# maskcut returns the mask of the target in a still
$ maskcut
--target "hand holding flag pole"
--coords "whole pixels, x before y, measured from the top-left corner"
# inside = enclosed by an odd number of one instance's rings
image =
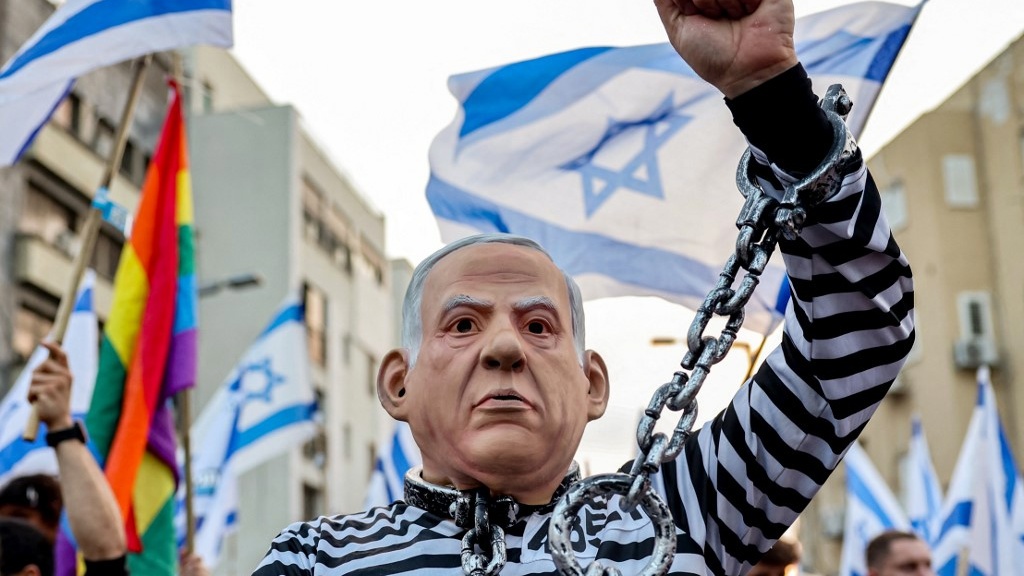
[[[76,255],[66,289],[60,301],[55,319],[52,339],[58,346],[62,343],[75,302],[75,298],[85,270],[92,256],[103,217],[103,209],[95,201],[89,210],[81,231],[81,240],[80,249]],[[115,172],[120,164],[127,140],[128,132],[134,112],[140,96],[146,71],[152,59],[152,53],[136,60],[133,82],[119,124],[113,147],[107,160],[105,171],[97,192],[97,198],[106,193],[112,183]],[[35,441],[38,433],[39,421],[38,412],[33,405],[22,436],[28,442]]]

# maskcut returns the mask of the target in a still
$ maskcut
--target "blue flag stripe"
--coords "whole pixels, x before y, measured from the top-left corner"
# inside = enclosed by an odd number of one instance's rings
[[[297,322],[302,323],[304,320],[304,307],[300,304],[295,304],[280,310],[269,324],[257,338],[258,341],[287,323],[292,322]]]
[[[303,405],[295,405],[284,408],[245,430],[235,431],[238,436],[237,442],[232,442],[233,450],[226,455],[225,461],[229,459],[233,454],[260,440],[265,436],[292,425],[312,420],[318,406],[314,403]]]
[[[885,527],[893,527],[896,525],[894,521],[878,501],[863,479],[853,467],[847,466],[847,477],[848,489],[851,496],[856,498],[864,504],[879,520]]]
[[[466,117],[460,133],[461,137],[497,120],[508,116],[528,103],[553,81],[567,70],[588,59],[610,49],[606,47],[580,49],[551,55],[502,67],[491,74],[470,94],[465,103]]]
[[[594,273],[615,277],[626,283],[666,293],[683,294],[703,300],[705,287],[713,284],[717,279],[719,271],[692,258],[656,248],[628,244],[600,234],[571,231],[550,222],[539,220],[518,211],[497,205],[432,176],[427,186],[427,199],[435,216],[469,225],[483,232],[508,232],[512,230],[538,241],[547,248],[556,262],[572,275]]]
[[[460,141],[484,128],[506,119],[511,120],[500,127],[502,132],[520,127],[544,116],[554,114],[575,103],[580,96],[594,90],[604,82],[628,69],[645,69],[658,70],[685,77],[697,78],[668,43],[621,48],[597,47],[579,49],[503,66],[488,74],[466,98],[463,104],[465,118],[459,132]],[[906,25],[884,36],[874,37],[841,33],[797,44],[797,51],[809,74],[823,73],[864,77],[877,82],[883,82],[910,29],[910,25]],[[535,113],[523,118],[510,118],[534,102],[553,82],[573,70],[586,69],[578,75],[580,81],[560,86],[561,93],[542,103],[543,113]],[[865,48],[879,42],[884,46],[877,52]],[[475,77],[477,72],[453,77],[456,83],[463,77]]]
[[[16,58],[0,76],[0,80],[14,74],[34,60],[56,52],[73,43],[113,28],[144,19],[200,10],[216,10],[231,11],[231,0],[177,0],[173,2],[158,2],[154,3],[132,2],[121,0],[100,0],[72,16],[62,25],[50,31],[31,47]]]

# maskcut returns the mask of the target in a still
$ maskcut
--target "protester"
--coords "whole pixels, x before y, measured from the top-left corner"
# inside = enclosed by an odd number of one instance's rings
[[[931,552],[927,544],[918,536],[911,532],[895,530],[888,530],[875,537],[869,542],[865,552],[868,576],[935,576],[931,561]]]
[[[43,533],[31,523],[25,520],[16,518],[0,518],[0,576],[52,576],[54,570],[52,552],[52,544]]]
[[[63,505],[59,482],[54,477],[44,474],[33,474],[12,479],[0,489],[0,518],[19,518],[27,521],[41,531],[52,544],[56,541],[57,532],[59,528],[61,512]]]
[[[61,502],[78,549],[84,559],[88,576],[122,575],[127,573],[125,568],[126,540],[119,509],[104,475],[85,443],[85,434],[81,424],[73,420],[71,413],[71,389],[72,377],[64,351],[56,344],[45,342],[41,344],[49,350],[49,357],[34,370],[28,392],[28,400],[34,404],[41,422],[47,426],[46,443],[55,449],[60,479],[60,496],[56,498],[37,487],[24,488],[26,480],[16,479],[9,484],[19,490],[24,490],[23,504],[37,503],[29,508],[45,510],[46,514],[23,514],[29,520],[39,519],[38,527],[48,534],[52,552],[57,529],[53,511],[59,511]]]
[[[754,567],[748,572],[746,576],[795,576],[799,566],[801,551],[799,542],[784,540],[779,540],[765,553]]]
[[[277,537],[254,574],[261,576],[323,574],[463,574],[463,537],[467,538],[469,560],[475,552],[498,564],[504,548],[507,574],[551,574],[555,569],[547,536],[554,502],[579,475],[572,461],[586,423],[603,415],[609,394],[607,370],[599,354],[585,349],[583,308],[577,285],[530,239],[498,234],[461,239],[429,257],[415,269],[403,309],[403,347],[383,357],[377,392],[387,412],[410,426],[423,457],[422,468],[406,477],[405,500],[359,514],[324,517],[290,526]],[[783,341],[719,416],[689,437],[675,460],[664,464],[651,482],[673,512],[677,539],[670,570],[672,574],[745,574],[788,528],[835,467],[888,390],[913,343],[913,295],[909,267],[881,214],[878,192],[849,140],[851,155],[833,166],[842,184],[830,191],[824,203],[810,208],[801,237],[780,242],[794,292]],[[751,147],[759,180],[771,195],[822,163],[833,143],[833,130],[819,107],[793,45],[794,14],[791,0],[655,0],[671,42],[693,70],[720,90]],[[616,497],[585,505],[577,517],[572,547],[584,564],[595,558],[626,573],[637,573],[654,551],[654,531],[640,511],[620,511]],[[698,222],[701,215],[679,214]]]

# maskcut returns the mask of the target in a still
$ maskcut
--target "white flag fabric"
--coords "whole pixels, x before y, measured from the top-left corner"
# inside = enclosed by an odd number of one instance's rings
[[[975,469],[982,450],[981,441],[985,419],[982,405],[983,397],[979,388],[978,400],[967,429],[940,514],[940,525],[938,537],[932,548],[932,563],[938,576],[957,576],[959,557],[969,544],[974,496]]]
[[[68,0],[59,7],[43,25],[0,70],[0,126],[5,127],[0,139],[0,167],[13,164],[22,155],[63,97],[70,91],[76,77],[95,69],[147,54],[198,44],[230,47],[233,42],[230,0]]]
[[[364,503],[364,509],[388,505],[395,501],[403,498],[404,490],[404,476],[409,469],[422,463],[420,452],[414,440],[408,424],[401,422],[396,422],[393,433],[379,448],[374,470],[372,474]]]
[[[1021,497],[1019,488],[1020,476],[1008,444],[998,411],[988,367],[983,366],[978,371],[979,400],[983,422],[981,432],[979,461],[975,461],[974,500],[971,521],[971,535],[968,554],[969,572],[972,576],[1024,576],[1024,553],[1019,536],[1014,530],[1013,519],[1014,500]]]
[[[32,443],[23,440],[22,436],[31,408],[27,395],[33,370],[47,358],[49,352],[39,345],[33,352],[18,379],[0,404],[0,487],[14,477],[39,473],[57,475],[58,471],[55,455],[45,442],[46,427],[42,424],[36,440]],[[82,419],[88,410],[95,382],[98,359],[98,324],[93,305],[94,272],[87,270],[78,292],[62,345],[65,350],[73,377],[71,407],[73,416]]]
[[[937,539],[939,529],[938,525],[942,503],[942,489],[930,455],[929,448],[919,416],[915,415],[912,420],[912,431],[907,458],[907,480],[906,492],[907,496],[906,509],[913,531],[920,535],[922,539],[930,545],[934,545]]]
[[[847,492],[847,498],[843,542],[839,572],[840,576],[867,576],[867,570],[865,558],[865,550],[870,540],[887,529],[910,530],[910,524],[898,501],[863,449],[855,442],[844,457]]]
[[[623,295],[656,295],[695,309],[713,286],[737,239],[734,224],[742,202],[734,182],[735,166],[746,146],[716,90],[694,74],[667,43],[623,48],[584,48],[449,78],[449,89],[461,105],[454,121],[436,137],[429,151],[431,174],[425,193],[446,242],[476,232],[509,232],[534,238],[550,251],[556,263],[576,278],[586,299]],[[848,124],[857,136],[919,9],[878,2],[852,4],[798,19],[795,34],[798,53],[820,96],[831,83],[842,83],[855,104]],[[789,294],[781,264],[768,266],[743,326],[767,334],[781,319]]]
[[[193,508],[196,520],[195,550],[211,568],[217,564],[223,537],[234,528],[238,502],[237,479],[240,474],[269,459],[299,447],[314,436],[316,429],[317,400],[310,378],[303,307],[295,296],[289,296],[281,306],[268,326],[248,350],[204,409],[190,430],[192,444],[192,473],[194,488]]]

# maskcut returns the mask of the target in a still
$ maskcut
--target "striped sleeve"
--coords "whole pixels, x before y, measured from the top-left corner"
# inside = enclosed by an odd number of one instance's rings
[[[267,553],[252,575],[257,576],[310,576],[314,573],[319,537],[319,530],[309,523],[296,523],[287,527],[273,540]]]
[[[769,356],[755,376],[742,387],[727,409],[689,438],[674,466],[665,466],[654,482],[672,507],[678,525],[703,549],[709,574],[744,574],[795,520],[834,469],[863,428],[896,377],[913,344],[913,288],[908,261],[893,238],[881,208],[878,192],[858,151],[844,178],[840,191],[813,211],[799,239],[779,242],[793,289],[782,342]],[[744,129],[768,185],[794,181],[764,150],[778,145],[769,134],[755,137]],[[778,132],[774,140],[786,140],[786,132]],[[788,138],[790,147],[800,147]]]

